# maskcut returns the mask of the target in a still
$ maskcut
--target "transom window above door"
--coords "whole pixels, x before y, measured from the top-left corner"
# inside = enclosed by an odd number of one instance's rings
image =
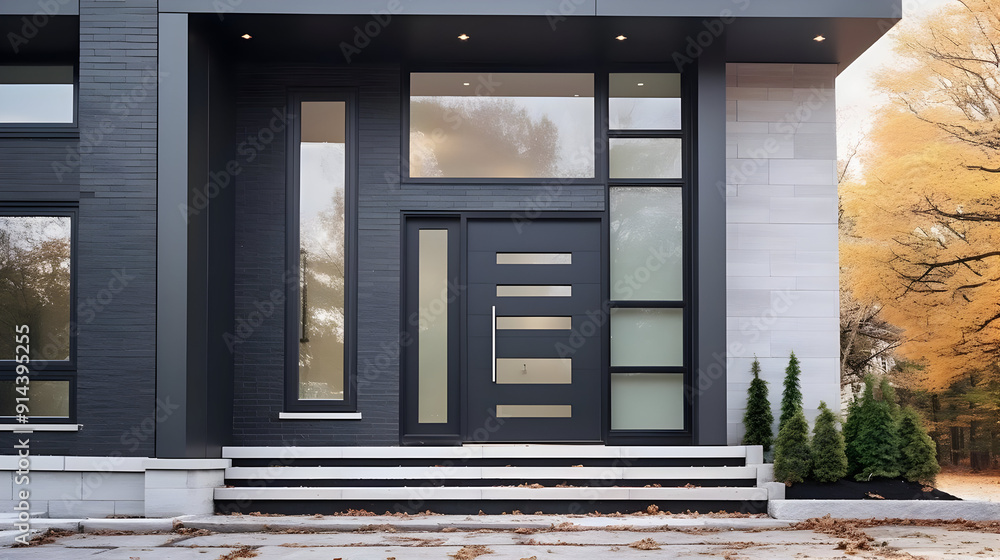
[[[411,73],[410,78],[409,121],[409,177],[414,178],[528,179],[595,178],[595,118],[594,75],[589,73],[521,73],[449,72],[445,73]]]

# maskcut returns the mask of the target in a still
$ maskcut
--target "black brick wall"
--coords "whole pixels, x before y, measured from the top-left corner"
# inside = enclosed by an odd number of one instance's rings
[[[399,443],[398,422],[399,355],[396,343],[399,329],[400,281],[400,217],[402,211],[456,210],[520,211],[537,209],[540,198],[551,192],[537,186],[401,185],[399,181],[401,145],[401,71],[395,67],[378,68],[253,65],[239,71],[236,142],[241,142],[267,125],[273,108],[284,109],[288,87],[358,87],[360,143],[359,147],[358,256],[359,287],[358,310],[358,408],[364,418],[360,421],[278,421],[283,405],[284,360],[283,305],[235,349],[235,382],[234,445],[395,445]],[[270,290],[280,287],[284,264],[286,138],[282,132],[237,179],[236,317],[245,320],[255,309],[255,302],[268,301]],[[604,193],[602,187],[577,185],[563,188],[544,209],[604,210]]]
[[[0,139],[0,204],[9,201],[79,200],[77,279],[77,303],[94,313],[79,313],[77,421],[84,426],[78,433],[34,433],[31,445],[31,454],[110,455],[153,456],[155,393],[156,87],[157,0],[80,1],[80,66],[79,109],[80,139]],[[107,287],[115,275],[129,278],[127,286],[113,294]],[[72,170],[59,179],[52,170],[52,161],[71,164]],[[12,453],[11,434],[0,435],[0,453]],[[69,152],[80,157],[67,160]]]

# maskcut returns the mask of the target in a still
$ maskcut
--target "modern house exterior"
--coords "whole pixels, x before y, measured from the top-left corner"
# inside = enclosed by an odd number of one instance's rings
[[[790,351],[800,357],[806,414],[840,402],[835,77],[901,18],[900,0],[663,0],[389,0],[6,0],[0,4],[0,444],[0,502],[18,508],[21,471],[30,470],[30,509],[50,515],[171,515],[281,502],[281,511],[309,511],[321,500],[336,504],[406,502],[405,480],[435,481],[417,504],[495,500],[508,506],[525,496],[490,497],[452,479],[497,486],[514,481],[619,478],[639,483],[713,481],[731,490],[680,496],[673,487],[621,493],[626,484],[607,484],[608,502],[670,500],[711,503],[767,501],[759,448],[740,446],[750,362],[757,357],[776,397]],[[381,479],[380,495],[343,481]],[[573,488],[544,488],[544,500],[561,501]],[[357,474],[371,468],[387,468],[384,478]],[[510,467],[563,469],[534,475]]]

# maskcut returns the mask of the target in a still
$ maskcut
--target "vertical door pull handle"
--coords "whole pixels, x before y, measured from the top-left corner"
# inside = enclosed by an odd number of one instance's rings
[[[492,308],[492,382],[496,384],[496,307],[495,304]]]

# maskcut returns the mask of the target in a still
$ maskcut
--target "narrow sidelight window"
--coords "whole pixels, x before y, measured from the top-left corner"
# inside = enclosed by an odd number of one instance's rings
[[[297,297],[290,298],[289,315],[295,342],[288,347],[295,360],[291,365],[289,405],[291,409],[311,410],[342,409],[353,405],[349,379],[353,318],[350,312],[352,263],[350,257],[350,185],[353,149],[350,145],[350,99],[344,95],[293,94],[293,106],[296,116],[289,164],[292,168],[290,207],[294,209],[290,225],[290,256],[297,278]]]
[[[73,394],[75,379],[75,354],[73,292],[73,247],[75,210],[53,210],[41,211],[26,209],[0,212],[0,401],[0,417],[12,417],[20,413],[32,418],[69,422],[73,413]]]

